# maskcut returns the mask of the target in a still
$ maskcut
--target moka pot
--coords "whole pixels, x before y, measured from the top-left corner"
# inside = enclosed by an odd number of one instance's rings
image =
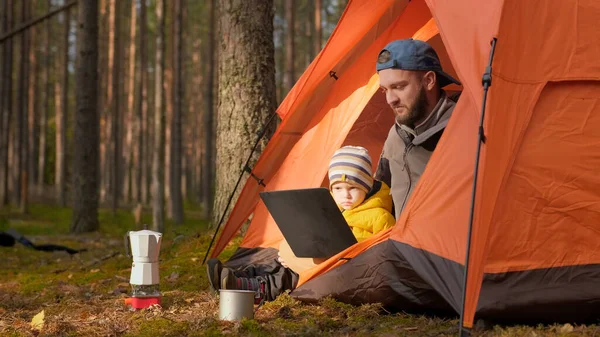
[[[162,234],[149,230],[142,230],[140,231],[129,231],[125,236],[125,242],[127,251],[127,255],[131,254],[133,260],[130,279],[130,283],[132,287],[132,298],[128,298],[125,302],[130,305],[135,309],[144,308],[154,304],[160,304],[159,277],[159,257]]]

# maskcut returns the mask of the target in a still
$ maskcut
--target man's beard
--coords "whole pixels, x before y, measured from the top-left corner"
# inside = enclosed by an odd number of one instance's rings
[[[397,123],[405,125],[411,128],[415,128],[415,123],[421,120],[425,117],[427,106],[427,100],[425,88],[422,86],[412,106],[406,108],[408,109],[407,114],[401,115],[396,114],[395,118]]]

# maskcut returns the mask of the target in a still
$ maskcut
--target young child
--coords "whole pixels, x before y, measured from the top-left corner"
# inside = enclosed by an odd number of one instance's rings
[[[345,146],[335,152],[330,162],[329,171],[329,186],[334,199],[340,208],[344,217],[358,241],[360,241],[391,227],[396,223],[390,212],[392,208],[392,201],[389,187],[385,184],[372,178],[371,159],[368,152],[365,148],[356,146]]]
[[[361,241],[391,227],[395,224],[395,218],[391,215],[392,203],[389,187],[385,183],[373,180],[371,159],[368,152],[365,148],[357,146],[344,146],[335,152],[330,162],[328,174],[329,178],[329,187],[334,199],[357,240]],[[317,260],[295,257],[285,239],[281,244],[278,260],[271,265],[252,265],[237,269],[224,268],[218,259],[210,259],[207,263],[208,278],[211,286],[214,290],[223,289],[231,289],[252,290],[256,291],[259,299],[273,300],[280,294],[286,290],[295,288],[298,280],[298,273],[318,264]]]

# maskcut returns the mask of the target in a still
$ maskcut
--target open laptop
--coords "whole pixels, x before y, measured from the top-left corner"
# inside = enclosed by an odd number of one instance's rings
[[[311,188],[309,189],[285,190],[277,191],[261,192],[260,196],[294,253],[297,257],[320,258],[328,258],[356,243],[357,241],[330,193],[327,188]]]

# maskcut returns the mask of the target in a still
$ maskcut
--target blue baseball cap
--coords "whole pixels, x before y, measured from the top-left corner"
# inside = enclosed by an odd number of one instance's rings
[[[377,72],[382,70],[391,68],[398,69],[416,71],[434,71],[438,76],[438,82],[441,88],[449,84],[454,83],[460,85],[460,82],[442,70],[441,64],[438,56],[434,49],[427,42],[411,39],[397,40],[389,43],[380,51],[376,67]],[[385,56],[389,53],[389,57]]]

